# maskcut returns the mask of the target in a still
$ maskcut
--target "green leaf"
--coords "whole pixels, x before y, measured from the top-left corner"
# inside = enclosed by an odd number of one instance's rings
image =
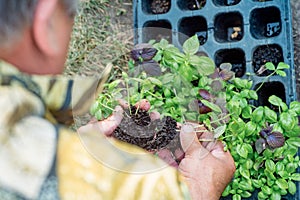
[[[251,178],[250,177],[250,173],[249,170],[241,168],[239,168],[239,171],[242,176],[247,179]]]
[[[227,126],[225,125],[227,124],[220,126],[215,129],[214,130],[214,138],[219,138],[225,131]]]
[[[273,71],[275,70],[275,66],[272,62],[269,62],[265,63],[266,70],[267,69]]]
[[[252,194],[251,193],[247,191],[244,191],[240,194],[242,198],[248,198],[252,196]]]
[[[264,109],[264,113],[266,120],[267,120],[272,123],[276,122],[277,120],[277,113],[269,108],[270,107],[265,106]]]
[[[284,170],[285,167],[283,163],[279,162],[277,162],[276,165],[276,171],[277,173],[281,171],[285,171]]]
[[[294,195],[295,194],[297,190],[296,185],[294,182],[290,181],[288,181],[288,190],[290,194]]]
[[[239,194],[235,194],[234,196],[233,194],[232,200],[241,200],[241,196]]]
[[[267,170],[273,173],[274,171],[275,173],[275,163],[271,160],[266,160],[265,165]]]
[[[298,137],[291,137],[293,138],[289,138],[286,142],[287,144],[293,146],[294,147],[298,147],[296,148],[300,147],[300,138]]]
[[[285,74],[287,73],[281,70],[276,70],[276,74],[282,77],[286,77],[287,75]]]
[[[264,187],[263,185],[261,189],[263,193],[267,195],[271,195],[272,191],[272,189],[266,185],[264,185]]]
[[[221,108],[217,105],[206,100],[202,99],[201,102],[206,106],[210,108],[214,111],[220,113],[222,112]]]
[[[238,185],[241,190],[246,191],[250,189],[251,188],[251,184],[249,184],[249,183],[245,181],[243,181],[239,182],[239,185]]]
[[[258,100],[258,96],[256,91],[252,90],[249,91],[249,96],[251,99]]]
[[[300,174],[299,173],[295,173],[291,175],[290,178],[292,180],[296,181],[300,181]]]
[[[251,121],[250,121],[246,123],[245,128],[245,132],[246,136],[249,136],[255,133],[257,125],[255,125],[257,124]]]
[[[195,34],[194,36],[191,37],[184,42],[183,46],[183,50],[186,54],[193,55],[197,53],[199,49],[200,46],[198,38]]]
[[[147,80],[148,80],[152,83],[158,86],[158,87],[162,87],[162,82],[161,81],[157,79],[152,77],[148,77]]]
[[[280,116],[280,121],[279,119],[280,124],[285,130],[289,130],[294,129],[292,128],[296,125],[296,121],[295,121],[293,116],[291,114],[284,112],[285,113],[281,113]]]
[[[277,64],[277,69],[281,70],[284,69],[288,69],[291,67],[289,65],[283,62],[279,62],[278,66]]]
[[[257,107],[253,112],[252,117],[253,121],[257,122],[261,122],[264,116],[264,108],[261,106]]]
[[[213,74],[215,70],[215,65],[214,61],[209,58],[210,57],[202,56],[191,56],[190,61],[191,65],[193,65],[197,70],[199,74],[203,76],[207,76]]]
[[[288,189],[288,182],[284,179],[278,179],[274,182],[280,187],[278,188],[284,189]]]
[[[274,95],[271,95],[268,100],[271,104],[279,107],[281,105],[282,101],[283,100],[278,97]]]
[[[296,101],[294,101],[290,103],[290,109],[294,111],[297,115],[300,115],[300,102]]]
[[[245,158],[249,157],[248,156],[249,151],[248,153],[248,147],[247,149],[245,145],[239,145],[241,146],[237,146],[237,152],[241,157]]]
[[[270,198],[272,200],[281,200],[281,196],[280,193],[276,192],[273,192]]]
[[[252,179],[252,183],[255,188],[261,188],[261,185],[262,187],[261,181],[254,179]]]
[[[265,194],[261,191],[259,192],[258,193],[258,199],[261,200],[268,199],[269,196]]]

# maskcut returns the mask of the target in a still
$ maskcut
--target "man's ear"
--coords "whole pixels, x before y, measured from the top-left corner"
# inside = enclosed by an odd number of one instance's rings
[[[54,23],[54,15],[58,5],[58,1],[56,0],[39,0],[37,4],[34,16],[32,30],[32,36],[35,44],[39,51],[43,54],[50,56],[54,55],[57,51],[56,37]]]

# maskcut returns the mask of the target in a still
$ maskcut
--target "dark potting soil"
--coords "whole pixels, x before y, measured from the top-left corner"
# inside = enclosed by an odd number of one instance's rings
[[[153,0],[151,4],[151,10],[153,14],[160,14],[167,13],[170,9],[171,5],[171,1],[169,0]]]
[[[264,64],[268,62],[272,62],[275,66],[277,66],[279,62],[283,62],[283,55],[281,49],[275,45],[264,45],[266,46],[261,46],[256,49],[253,55],[253,61],[252,59],[254,70],[254,72],[259,76],[267,76],[272,73],[271,71],[267,70],[260,72],[261,69]]]
[[[114,137],[120,140],[131,144],[136,145],[146,150],[153,152],[166,148],[175,153],[175,149],[181,148],[179,137],[179,132],[177,128],[177,122],[172,118],[168,116],[155,120],[151,121],[150,116],[148,112],[143,110],[137,110],[137,108],[131,105],[131,112],[127,109],[123,119],[118,127],[114,130],[113,137]]]

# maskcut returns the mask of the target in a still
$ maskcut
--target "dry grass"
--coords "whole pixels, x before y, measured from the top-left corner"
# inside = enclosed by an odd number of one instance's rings
[[[131,0],[110,2],[107,0],[82,0],[79,12],[75,19],[74,29],[70,45],[70,49],[66,65],[65,75],[72,75],[77,74],[87,76],[96,75],[100,74],[107,63],[112,62],[115,66],[116,71],[121,68],[126,68],[127,66],[129,52],[133,45],[133,36],[131,19],[132,13],[131,14],[132,6]]]

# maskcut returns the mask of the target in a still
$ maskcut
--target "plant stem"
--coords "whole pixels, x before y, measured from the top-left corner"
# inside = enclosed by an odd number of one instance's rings
[[[223,117],[217,120],[211,121],[210,123],[212,124],[220,121],[227,118],[228,117],[232,115],[230,114],[228,114]]]
[[[264,78],[262,83],[260,85],[255,91],[258,92],[261,87],[263,86],[267,79],[268,79],[276,73],[276,71],[275,69],[272,73]]]

